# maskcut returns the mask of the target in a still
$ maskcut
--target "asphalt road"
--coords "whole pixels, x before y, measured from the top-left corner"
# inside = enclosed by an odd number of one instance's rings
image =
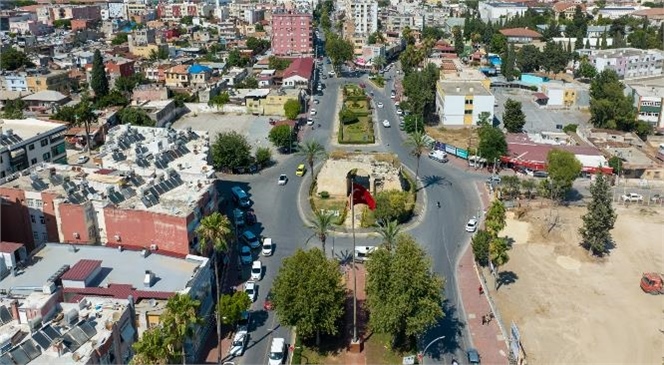
[[[475,215],[479,204],[473,181],[481,178],[453,167],[435,162],[423,156],[420,163],[420,185],[423,192],[419,197],[427,202],[424,213],[419,219],[419,224],[409,231],[423,246],[431,256],[434,270],[445,278],[445,305],[446,317],[422,339],[422,348],[432,339],[441,336],[447,337],[429,348],[427,363],[442,362],[448,363],[452,356],[461,359],[463,350],[471,346],[464,326],[457,312],[460,306],[455,277],[456,264],[460,251],[468,241],[469,236],[464,230],[464,225],[471,216]],[[302,180],[294,174],[297,165],[302,162],[300,157],[293,156],[274,166],[254,175],[223,175],[221,185],[224,194],[228,194],[231,186],[240,185],[250,194],[259,223],[250,229],[255,233],[272,238],[276,245],[274,256],[261,259],[266,270],[264,277],[258,284],[258,299],[252,307],[253,311],[249,346],[243,357],[232,360],[240,364],[255,364],[266,363],[271,339],[275,337],[283,337],[290,341],[290,332],[288,328],[280,327],[273,313],[264,312],[261,307],[283,259],[293,254],[296,249],[307,246],[320,246],[298,214],[298,201]],[[383,102],[385,107],[377,110],[379,146],[372,146],[369,150],[394,152],[411,171],[415,172],[416,160],[404,144],[405,135],[398,128],[398,118],[389,94],[395,74],[393,70],[386,90],[388,95],[374,89],[375,100]],[[322,96],[316,96],[320,101],[315,127],[306,127],[304,139],[317,139],[328,147],[332,138],[332,125],[336,110],[335,106],[340,85],[347,82],[360,82],[359,78],[327,78]],[[350,237],[333,237],[327,243],[328,254],[333,246],[337,257],[352,254],[352,241]],[[357,236],[357,245],[376,245],[380,243],[376,237]],[[278,186],[276,182],[280,173],[288,174],[290,180],[286,186]],[[393,128],[385,128],[379,123],[384,119],[390,120]],[[436,201],[441,202],[442,207],[437,209]],[[330,66],[326,64],[324,72],[328,71]],[[369,88],[373,86],[365,81]]]

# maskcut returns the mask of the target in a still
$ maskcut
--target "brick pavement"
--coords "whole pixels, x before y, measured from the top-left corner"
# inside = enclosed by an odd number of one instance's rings
[[[357,313],[358,331],[358,337],[362,339],[366,338],[366,330],[367,314],[364,309],[364,305],[366,298],[365,288],[366,284],[366,270],[363,264],[358,264],[356,269],[357,275],[357,299],[358,309]],[[346,329],[346,342],[349,346],[353,336],[353,297],[352,293],[354,285],[352,265],[350,265],[344,275],[345,282],[349,294],[346,301],[346,313],[345,317]],[[359,353],[350,353],[347,346],[345,351],[340,354],[341,359],[343,364],[348,365],[367,365],[366,350]]]
[[[508,350],[499,326],[495,319],[488,324],[482,324],[482,316],[491,313],[491,308],[487,296],[491,288],[481,284],[475,264],[470,244],[461,257],[457,271],[457,280],[461,295],[468,328],[474,345],[482,357],[482,364],[508,364],[507,356]],[[477,183],[483,209],[490,203],[490,197],[483,184]],[[483,287],[484,294],[480,294],[479,287]]]

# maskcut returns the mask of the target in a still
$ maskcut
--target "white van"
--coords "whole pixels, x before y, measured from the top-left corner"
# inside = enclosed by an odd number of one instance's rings
[[[286,346],[284,338],[273,338],[270,349],[269,357],[268,362],[269,365],[282,365],[285,359],[285,354]]]

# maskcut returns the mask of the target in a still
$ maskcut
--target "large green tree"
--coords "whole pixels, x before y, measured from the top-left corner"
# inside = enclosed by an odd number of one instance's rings
[[[5,47],[0,54],[0,69],[12,71],[17,69],[21,67],[33,67],[34,65],[30,60],[25,53],[19,51],[12,47]]]
[[[293,132],[292,128],[288,125],[280,125],[272,128],[268,134],[268,139],[278,148],[286,148],[291,146],[293,139]]]
[[[485,230],[480,229],[473,236],[471,240],[471,244],[476,262],[483,266],[488,265],[490,244],[493,238],[491,234]]]
[[[480,128],[478,132],[479,137],[478,154],[479,155],[488,161],[492,162],[499,159],[507,154],[507,144],[504,133],[501,130],[490,125],[485,125]]]
[[[95,98],[101,98],[109,93],[109,84],[107,76],[103,59],[101,53],[98,48],[94,53],[92,63],[91,77],[90,81],[90,85],[95,94]]]
[[[349,41],[340,37],[334,33],[328,33],[325,44],[325,50],[327,55],[330,59],[334,68],[338,71],[340,66],[345,62],[352,60],[354,55],[354,48],[353,44]]]
[[[382,250],[375,251],[366,265],[367,271],[366,291],[367,295],[367,306],[370,313],[369,324],[374,331],[388,334],[392,337],[391,345],[401,348],[410,348],[422,334],[444,316],[442,305],[443,300],[442,293],[444,285],[443,279],[433,272],[430,258],[411,236],[402,234],[397,237],[394,251]]]
[[[455,26],[457,27],[454,27],[452,32],[452,34],[453,32],[455,53],[456,53],[458,57],[460,57],[464,54],[465,46],[463,34],[460,28],[461,27]]]
[[[385,222],[394,221],[403,222],[409,218],[407,208],[409,193],[405,191],[397,190],[385,190],[378,193],[375,198],[376,202],[376,208],[374,211],[374,216],[377,221]]]
[[[512,99],[508,99],[505,104],[505,109],[503,115],[503,123],[508,132],[513,133],[517,133],[521,132],[524,126],[526,121],[526,117],[522,110],[522,106],[521,102]]]
[[[506,209],[502,201],[498,199],[494,199],[491,204],[486,214],[485,219],[485,225],[486,229],[493,237],[497,237],[501,231],[505,228],[506,224]]]
[[[328,260],[320,249],[315,248],[307,251],[299,249],[290,257],[284,259],[274,282],[273,288],[274,300],[277,315],[281,323],[290,326],[297,327],[298,335],[305,339],[315,337],[317,345],[320,345],[320,334],[326,334],[333,335],[337,334],[339,329],[338,322],[342,317],[344,313],[345,289],[342,283],[342,278],[338,262],[332,259]]]
[[[220,253],[227,251],[229,244],[232,239],[233,229],[230,221],[227,216],[223,215],[218,212],[215,212],[201,219],[199,226],[195,229],[199,239],[199,251],[206,256],[209,250],[214,253],[213,259],[215,279],[216,297],[219,301],[216,313],[217,335],[221,339],[221,319],[220,315],[221,309],[221,289],[219,265],[221,258]],[[222,357],[221,346],[219,346],[218,353],[218,362],[220,362]]]
[[[590,121],[596,128],[602,128],[617,129],[627,131],[632,131],[636,129],[638,125],[636,117],[636,109],[634,106],[632,95],[624,95],[624,86],[620,81],[616,72],[610,69],[606,69],[595,76],[592,81],[590,87],[590,110],[591,116]]]
[[[545,44],[545,46],[542,52],[542,66],[547,72],[551,72],[555,75],[563,71],[566,67],[569,61],[569,53],[564,50],[563,46],[559,43],[551,41]]]
[[[3,108],[2,117],[8,119],[23,119],[24,117],[23,111],[26,107],[26,103],[21,99],[15,99],[13,100],[7,100]]]
[[[136,107],[126,107],[118,112],[118,118],[122,124],[129,124],[137,126],[149,126],[151,127],[155,125],[155,123],[148,115],[146,111],[140,108]]]
[[[375,229],[380,236],[382,240],[384,246],[388,251],[392,251],[393,247],[395,246],[397,237],[401,234],[401,229],[397,220],[391,220],[387,221],[381,220],[376,224]]]
[[[565,195],[572,187],[574,181],[579,175],[582,169],[582,165],[572,152],[558,149],[552,149],[547,156],[547,168],[550,187],[550,197],[555,200],[563,199]]]
[[[606,177],[602,174],[597,174],[590,187],[590,191],[592,199],[588,205],[586,214],[582,217],[583,225],[579,230],[582,240],[581,245],[595,255],[601,256],[607,253],[613,242],[610,232],[614,227],[617,216],[612,204],[612,194],[611,189]]]
[[[288,99],[284,104],[284,111],[286,118],[290,120],[294,120],[297,119],[298,115],[300,114],[301,106],[300,102],[298,100],[294,99]]]
[[[218,320],[225,324],[233,326],[237,324],[242,318],[242,314],[250,309],[252,302],[247,293],[243,291],[236,291],[232,294],[224,294],[219,297],[216,314]]]
[[[542,55],[538,48],[531,44],[527,44],[522,47],[517,53],[516,59],[517,65],[522,73],[534,72],[539,70],[542,62]]]
[[[212,160],[216,168],[222,171],[233,170],[240,168],[246,168],[252,163],[251,147],[245,136],[242,135],[234,131],[229,132],[223,132],[218,134],[216,140],[213,144],[211,149],[212,155]]]
[[[131,361],[131,364],[138,365],[162,365],[174,363],[174,358],[172,350],[170,349],[165,335],[160,328],[151,328],[143,332],[140,339],[132,345],[134,355]]]
[[[199,317],[198,312],[200,305],[200,301],[194,299],[188,294],[177,293],[169,299],[166,305],[166,311],[161,318],[162,330],[168,342],[175,348],[179,349],[181,355],[182,363],[186,365],[187,357],[185,342],[192,336],[194,327],[204,323],[201,317]]]
[[[230,95],[226,91],[219,93],[211,98],[210,99],[207,105],[214,106],[219,110],[219,109],[223,110],[224,105],[228,104],[230,101]]]

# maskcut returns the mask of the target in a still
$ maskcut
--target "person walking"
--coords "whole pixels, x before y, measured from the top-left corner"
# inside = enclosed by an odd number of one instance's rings
[[[482,296],[484,293],[483,287],[480,285],[478,288],[479,295]]]

